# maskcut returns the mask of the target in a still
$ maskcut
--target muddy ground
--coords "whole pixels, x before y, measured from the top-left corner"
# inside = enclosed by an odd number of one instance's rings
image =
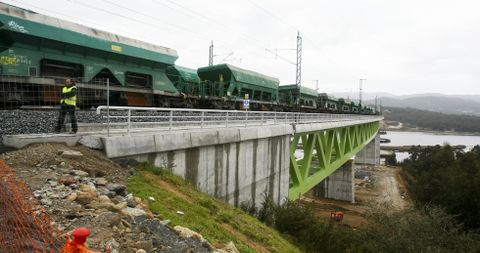
[[[355,228],[360,227],[366,223],[365,214],[369,209],[377,205],[389,205],[393,208],[398,209],[402,209],[411,205],[410,200],[403,184],[399,173],[400,169],[396,167],[382,166],[372,166],[361,169],[371,173],[371,177],[360,179],[355,178],[355,203],[349,202],[315,197],[311,194],[306,195],[302,200],[306,203],[312,203],[318,217],[329,219],[331,211],[341,211],[345,214],[342,222]]]

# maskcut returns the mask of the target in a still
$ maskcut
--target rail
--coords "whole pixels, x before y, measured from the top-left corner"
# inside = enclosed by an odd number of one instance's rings
[[[326,113],[309,113],[287,112],[261,111],[218,110],[204,109],[168,108],[146,107],[111,106],[98,106],[97,113],[107,119],[107,130],[109,134],[111,128],[126,130],[129,134],[133,129],[146,128],[155,128],[155,130],[164,130],[201,128],[236,127],[259,126],[277,124],[309,123],[322,122],[331,122],[346,121],[378,118],[377,115],[332,114]]]

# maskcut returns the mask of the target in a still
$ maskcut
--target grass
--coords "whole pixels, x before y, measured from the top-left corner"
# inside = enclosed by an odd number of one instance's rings
[[[144,200],[152,196],[156,200],[150,203],[150,210],[162,218],[171,220],[171,226],[180,225],[191,229],[202,234],[204,238],[215,246],[221,246],[232,240],[240,252],[301,252],[298,248],[281,236],[279,232],[267,226],[241,210],[233,207],[203,193],[198,192],[194,186],[168,171],[159,169],[148,164],[141,164],[134,175],[129,179],[128,190]],[[180,216],[177,211],[185,212]]]

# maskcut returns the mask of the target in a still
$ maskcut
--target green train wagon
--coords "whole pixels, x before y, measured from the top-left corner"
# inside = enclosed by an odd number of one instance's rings
[[[280,102],[288,107],[293,108],[297,107],[297,101],[298,103],[298,107],[302,108],[317,109],[317,98],[318,94],[316,90],[307,87],[301,86],[299,88],[294,84],[290,85],[283,85],[279,87]]]
[[[62,85],[55,79],[76,78],[80,88],[87,86],[81,83],[89,83],[97,79],[109,79],[113,96],[120,100],[128,100],[128,94],[136,94],[132,99],[135,104],[142,104],[154,103],[152,95],[177,96],[181,94],[167,76],[166,69],[174,64],[178,57],[176,51],[172,49],[139,41],[67,21],[47,16],[6,4],[0,3],[0,73],[5,81],[10,76],[21,77],[22,83],[26,86],[39,85],[39,90],[44,86],[57,86]],[[2,92],[24,92],[21,83],[12,90],[5,90]],[[105,90],[105,84],[89,87],[98,90]]]
[[[201,85],[204,89],[202,95],[219,101],[213,103],[217,104],[217,108],[232,109],[234,108],[241,109],[243,100],[247,97],[250,101],[250,109],[255,110],[266,110],[271,109],[278,104],[278,94],[279,80],[253,71],[244,69],[228,64],[221,64],[199,68],[197,72],[201,80]]]

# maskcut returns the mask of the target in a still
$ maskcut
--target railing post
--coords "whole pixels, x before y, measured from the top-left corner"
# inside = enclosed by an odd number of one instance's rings
[[[130,134],[131,124],[131,109],[128,109],[127,125],[127,133]]]
[[[276,124],[277,120],[277,113],[275,110],[274,115],[274,124]]]
[[[226,115],[226,126],[228,129],[229,117],[229,113],[227,110]]]
[[[169,131],[171,131],[173,122],[173,111],[170,111],[169,116]]]
[[[263,125],[264,119],[264,114],[262,111],[261,118],[261,125]]]
[[[202,112],[201,116],[202,114],[201,119],[201,127],[203,130],[204,124],[204,118],[205,114],[203,110]]]
[[[245,115],[245,128],[247,126],[248,116],[248,110]]]
[[[110,134],[110,116],[109,114],[110,110],[109,112],[110,106],[109,108],[110,104],[110,93],[109,80],[107,77],[107,136],[111,135]]]

